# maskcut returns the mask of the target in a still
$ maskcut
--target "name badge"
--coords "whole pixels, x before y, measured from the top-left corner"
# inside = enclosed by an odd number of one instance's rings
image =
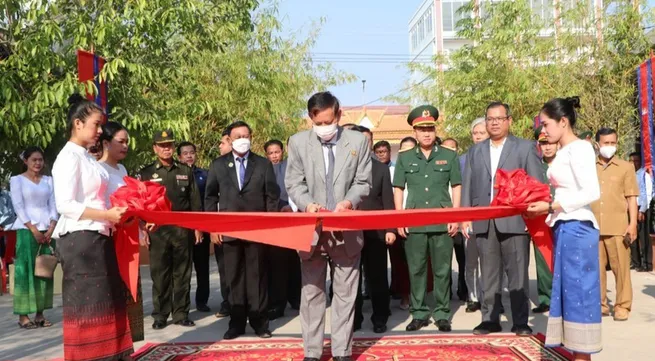
[[[160,182],[164,181],[160,178],[154,178],[149,181],[156,182]]]
[[[436,160],[435,163],[437,165],[444,165],[448,164],[448,161],[446,160]]]
[[[179,180],[188,180],[188,176],[186,175],[176,175],[176,179]]]

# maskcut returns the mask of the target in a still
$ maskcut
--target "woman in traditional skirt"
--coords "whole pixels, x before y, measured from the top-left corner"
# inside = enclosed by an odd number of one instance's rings
[[[574,133],[576,118],[575,108],[579,108],[579,98],[558,98],[550,100],[542,108],[540,116],[544,131],[550,143],[559,143],[560,148],[547,172],[550,183],[555,187],[554,202],[537,202],[530,205],[527,212],[531,216],[549,214],[547,221],[554,231],[554,263],[551,305],[546,338],[546,344],[553,347],[562,346],[572,351],[576,360],[591,360],[591,354],[602,351],[600,284],[598,249],[599,243],[599,227],[589,205],[600,198],[600,191],[596,169],[596,158],[594,150],[590,143],[579,139]]]
[[[52,308],[53,302],[53,280],[35,277],[35,262],[39,249],[41,254],[51,254],[51,247],[55,247],[55,242],[51,238],[58,218],[55,205],[53,184],[51,177],[40,175],[44,165],[43,151],[37,147],[29,147],[20,155],[27,168],[25,172],[10,179],[11,199],[17,218],[13,228],[17,230],[17,240],[14,277],[14,293],[13,302],[15,315],[19,315],[18,325],[25,329],[33,329],[39,327],[49,327],[53,325],[43,316],[43,311]],[[36,314],[33,321],[29,319],[29,314]]]
[[[100,163],[109,174],[109,180],[106,203],[107,207],[111,208],[110,196],[119,188],[125,184],[124,177],[128,175],[124,166],[120,162],[126,158],[129,147],[129,135],[126,128],[119,123],[115,122],[108,122],[102,127],[103,132],[100,138],[100,144],[102,145],[103,153]],[[140,276],[139,275],[137,297],[135,301],[129,289],[126,292],[127,310],[133,342],[144,340],[144,318]]]
[[[65,360],[129,360],[134,350],[126,312],[125,287],[119,273],[116,254],[110,232],[114,224],[120,221],[127,208],[106,208],[106,193],[109,181],[109,174],[86,150],[89,145],[96,143],[102,132],[103,113],[100,107],[76,94],[69,99],[70,106],[67,122],[70,139],[58,155],[52,170],[57,210],[61,215],[52,237],[58,238],[57,250],[63,271],[63,338]]]

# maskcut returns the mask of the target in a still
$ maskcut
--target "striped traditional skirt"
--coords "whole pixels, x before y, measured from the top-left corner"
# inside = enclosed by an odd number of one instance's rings
[[[554,252],[555,257],[550,312],[547,329],[546,345],[553,347],[563,346],[571,351],[590,354],[602,351],[600,284],[598,249],[599,245],[599,232],[590,221],[559,221],[554,227]]]
[[[37,313],[53,307],[53,279],[47,279],[34,276],[35,268],[35,262],[39,246],[31,231],[25,229],[21,229],[17,231],[16,253],[14,261],[14,285],[13,306],[14,314],[19,315],[27,315]],[[41,254],[50,254],[50,248],[46,243],[41,249]],[[55,241],[51,240],[51,246],[55,248]]]
[[[124,359],[133,353],[133,347],[126,309],[126,288],[120,276],[113,242],[110,237],[91,231],[80,231],[67,234],[59,239],[57,251],[63,270],[63,324],[64,360],[90,360],[99,361]]]

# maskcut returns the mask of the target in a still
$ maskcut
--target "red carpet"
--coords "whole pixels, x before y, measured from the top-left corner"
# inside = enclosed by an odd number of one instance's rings
[[[546,348],[537,336],[529,337],[519,337],[512,335],[474,336],[470,335],[456,336],[402,336],[390,336],[379,339],[357,338],[353,344],[353,360],[360,361],[526,361],[560,361],[571,360],[570,355],[563,351]],[[135,354],[135,361],[266,361],[303,361],[303,350],[301,340],[295,339],[273,339],[266,341],[223,341],[211,343],[148,344]],[[329,342],[326,341],[325,351],[321,361],[331,360]]]

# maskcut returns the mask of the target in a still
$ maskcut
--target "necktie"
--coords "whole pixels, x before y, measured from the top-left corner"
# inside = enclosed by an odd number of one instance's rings
[[[239,186],[240,190],[242,189],[244,185],[245,173],[245,158],[241,157],[238,157],[237,160],[240,164],[239,173]]]
[[[334,194],[334,190],[333,179],[334,173],[335,157],[332,149],[335,144],[329,143],[322,144],[327,148],[328,152],[328,167],[326,175],[326,197],[327,201],[326,208],[332,212],[336,207],[336,203]]]

